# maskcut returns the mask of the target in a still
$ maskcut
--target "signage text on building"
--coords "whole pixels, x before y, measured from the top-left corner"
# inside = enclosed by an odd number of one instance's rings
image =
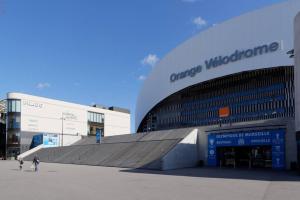
[[[280,42],[272,42],[272,43],[259,46],[250,49],[242,50],[237,50],[235,51],[231,54],[227,56],[218,56],[205,60],[204,65],[199,65],[195,67],[189,69],[182,72],[176,73],[172,73],[170,77],[170,81],[173,82],[183,79],[187,77],[194,77],[196,74],[201,73],[204,67],[202,66],[205,66],[206,70],[209,70],[220,66],[239,61],[244,59],[253,57],[265,54],[274,52],[278,50],[280,46]]]

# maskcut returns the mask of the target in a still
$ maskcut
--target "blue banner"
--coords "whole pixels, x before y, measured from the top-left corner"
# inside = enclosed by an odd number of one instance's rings
[[[101,139],[102,130],[97,128],[96,131],[96,143],[100,143]]]
[[[217,147],[225,147],[246,146],[264,146],[268,145],[272,146],[272,169],[281,169],[285,168],[285,147],[284,143],[285,131],[282,129],[278,129],[276,130],[267,130],[259,131],[239,132],[228,133],[208,134],[208,151],[207,164],[210,166],[217,166]]]
[[[217,157],[216,153],[217,155],[216,149],[217,145],[216,147],[216,136],[215,134],[212,134],[208,135],[208,155],[207,162],[208,166],[217,166]]]

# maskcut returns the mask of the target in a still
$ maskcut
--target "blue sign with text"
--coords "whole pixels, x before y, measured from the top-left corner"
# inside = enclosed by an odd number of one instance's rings
[[[208,151],[207,164],[210,166],[217,166],[217,152],[216,154],[217,147],[223,147],[246,146],[259,146],[268,145],[272,146],[272,169],[281,169],[285,168],[285,148],[284,144],[285,132],[283,129],[277,129],[275,130],[265,130],[259,131],[239,132],[228,133],[208,134]]]

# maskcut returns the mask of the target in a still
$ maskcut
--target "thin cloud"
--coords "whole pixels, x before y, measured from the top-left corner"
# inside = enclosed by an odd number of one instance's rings
[[[199,17],[201,16],[197,17],[192,20],[193,24],[197,26],[197,28],[202,28],[202,27],[207,25],[207,21],[201,17]]]
[[[159,60],[158,56],[155,54],[148,54],[141,62],[141,64],[147,66],[147,65],[153,67]]]
[[[51,87],[51,84],[46,82],[44,83],[38,83],[36,86],[36,88],[41,89],[43,89]]]
[[[142,81],[146,79],[146,76],[142,75],[141,74],[138,78],[138,80]]]

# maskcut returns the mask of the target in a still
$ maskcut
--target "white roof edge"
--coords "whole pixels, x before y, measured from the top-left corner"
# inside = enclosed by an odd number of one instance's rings
[[[71,107],[79,109],[84,109],[93,112],[104,112],[102,111],[114,113],[127,114],[128,116],[128,113],[120,112],[112,110],[94,107],[71,102],[64,101],[55,99],[49,98],[33,95],[23,93],[19,92],[8,92],[7,95],[7,99],[22,99],[34,101],[41,101],[47,103],[51,103],[55,104],[64,105],[67,107]]]

